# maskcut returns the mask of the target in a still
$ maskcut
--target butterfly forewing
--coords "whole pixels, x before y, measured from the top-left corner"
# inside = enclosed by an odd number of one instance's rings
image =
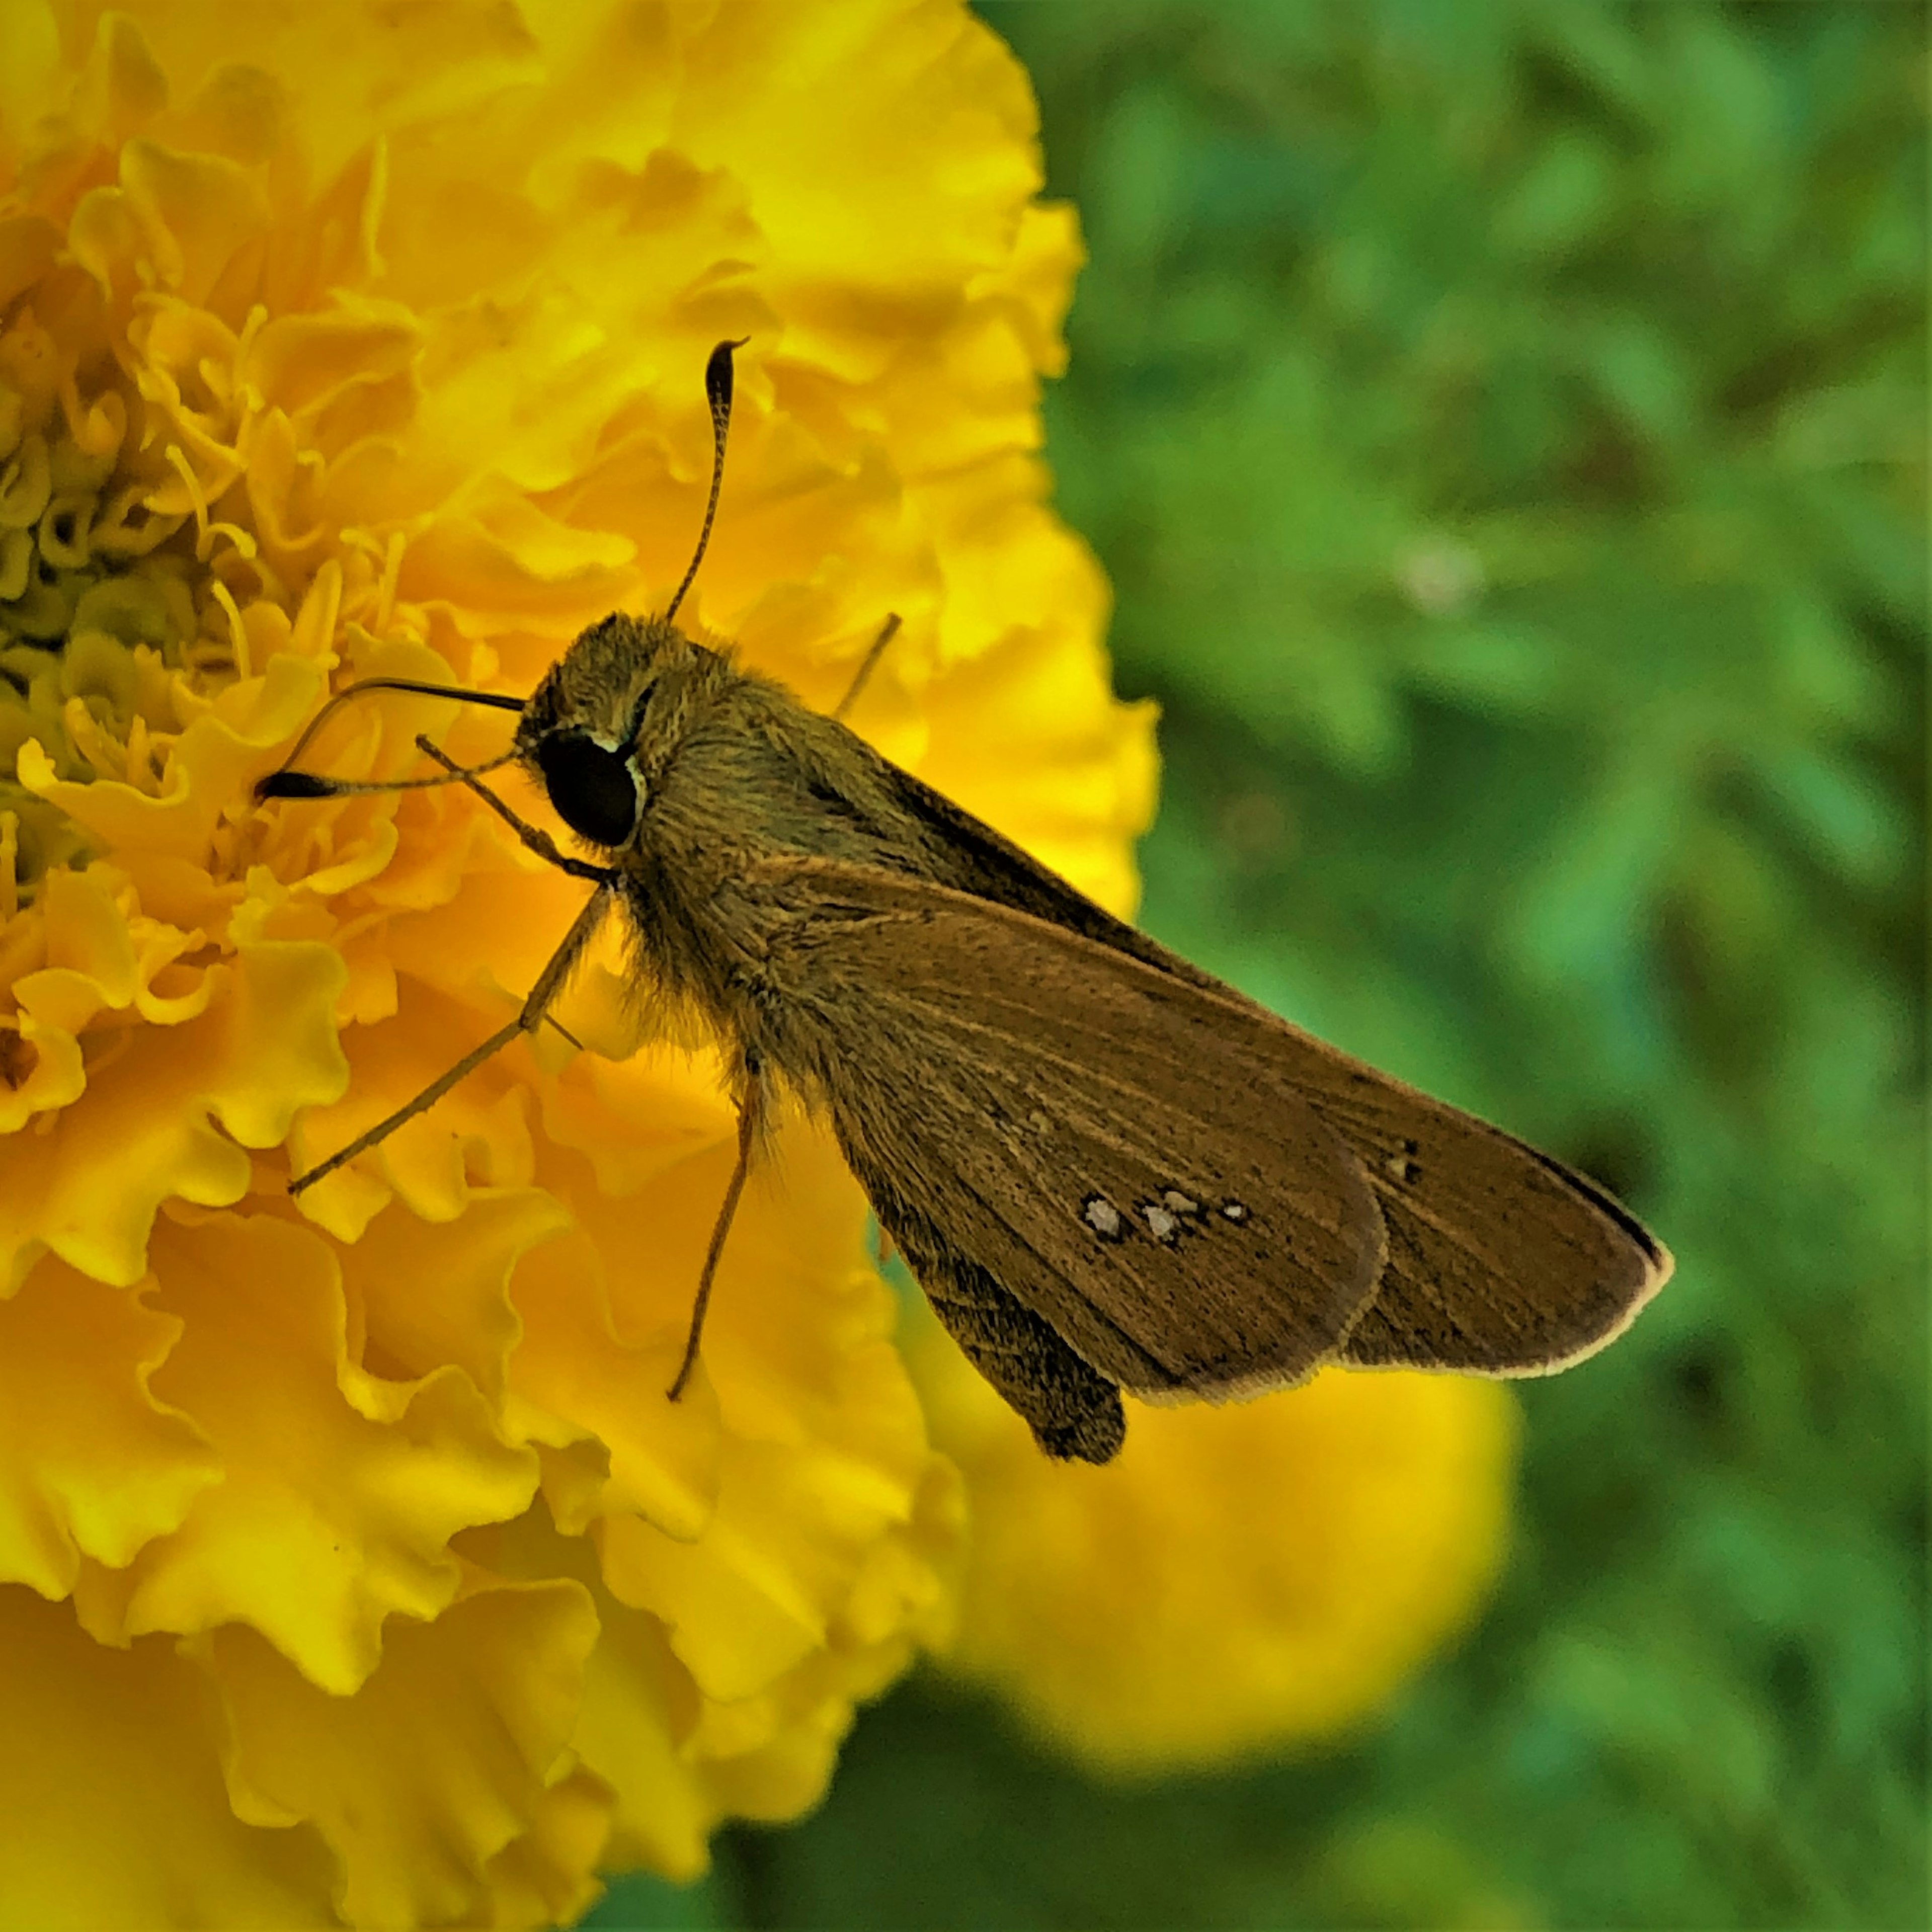
[[[1502,1375],[1536,1374],[1559,1367],[1615,1338],[1670,1274],[1672,1258],[1638,1222],[1592,1181],[1486,1124],[1426,1096],[1269,1016],[1267,1022],[1280,1036],[1270,1058],[1358,1156],[1388,1222],[1388,1257],[1373,1300],[1347,1339],[1341,1359],[1358,1366],[1409,1365]],[[944,852],[953,884],[1067,928],[1257,1013],[1254,1004],[1096,907],[1013,844],[911,777],[893,770],[894,782]]]
[[[1334,1354],[1375,1287],[1384,1249],[1380,1215],[1357,1160],[1282,1076],[1279,1024],[1053,925],[919,880],[820,860],[763,866],[745,887],[777,894],[789,913],[773,922],[770,973],[862,1178],[890,1196],[894,1176],[916,1177],[916,1194],[947,1202],[945,1240],[1042,1318],[1101,1375],[1146,1397],[1217,1397],[1300,1380]]]

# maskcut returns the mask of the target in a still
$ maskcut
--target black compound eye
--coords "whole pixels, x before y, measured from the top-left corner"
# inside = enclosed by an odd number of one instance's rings
[[[609,848],[627,844],[636,826],[639,802],[638,790],[627,760],[578,732],[557,732],[542,738],[537,746],[537,759],[552,803],[568,826],[586,839]]]

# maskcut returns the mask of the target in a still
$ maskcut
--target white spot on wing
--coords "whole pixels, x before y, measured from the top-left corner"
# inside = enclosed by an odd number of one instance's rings
[[[1245,1222],[1250,1217],[1250,1210],[1246,1204],[1238,1200],[1230,1198],[1222,1202],[1220,1210],[1222,1216],[1229,1222],[1238,1225]]]
[[[1123,1219],[1118,1210],[1104,1196],[1097,1194],[1088,1196],[1081,1208],[1081,1218],[1090,1229],[1106,1240],[1118,1240],[1123,1229]]]
[[[1164,1244],[1172,1245],[1177,1237],[1179,1225],[1174,1216],[1164,1208],[1150,1204],[1143,1207],[1142,1211],[1151,1234]]]

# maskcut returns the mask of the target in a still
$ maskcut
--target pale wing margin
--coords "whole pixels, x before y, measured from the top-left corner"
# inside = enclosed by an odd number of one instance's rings
[[[1283,1074],[1355,1154],[1377,1196],[1388,1231],[1388,1253],[1374,1296],[1345,1341],[1340,1358],[1355,1366],[1412,1366],[1508,1377],[1550,1373],[1598,1350],[1622,1334],[1672,1272],[1672,1256],[1629,1212],[1598,1184],[1488,1123],[1419,1091],[1281,1021]]]
[[[766,1010],[786,1029],[785,1064],[808,1070],[859,1170],[911,1178],[950,1240],[1110,1379],[1154,1399],[1220,1398],[1300,1380],[1336,1352],[1372,1295],[1385,1250],[1382,1218],[1358,1161],[1292,1086],[1282,1052],[1292,1040],[1271,1017],[1024,912],[909,877],[819,859],[768,862],[734,880],[768,938]]]

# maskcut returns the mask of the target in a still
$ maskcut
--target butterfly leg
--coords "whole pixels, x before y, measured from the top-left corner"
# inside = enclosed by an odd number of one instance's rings
[[[525,821],[490,788],[479,782],[478,771],[493,767],[467,768],[457,765],[423,734],[417,735],[417,746],[445,768],[446,782],[462,783],[477,794],[517,832],[521,842],[547,860],[572,875],[608,880],[612,875],[608,868],[597,868],[561,853],[548,834]],[[553,1017],[545,1015],[546,1022],[580,1052],[584,1044]]]
[[[739,1102],[736,1160],[710,1238],[695,1295],[684,1352],[677,1372],[668,1392],[668,1400],[675,1402],[680,1397],[697,1362],[703,1326],[718,1265],[747,1179],[758,1132],[762,1087],[755,1060],[749,1064],[744,1093]]]
[[[829,716],[835,721],[843,721],[852,708],[890,643],[901,627],[902,620],[897,614],[891,614],[867,652],[842,698]]]
[[[610,870],[562,853],[548,833],[525,820],[471,771],[458,765],[424,734],[418,734],[415,741],[418,749],[444,767],[451,781],[462,783],[477,795],[516,832],[522,844],[550,863],[572,875],[604,883],[613,876]]]
[[[538,978],[518,1016],[410,1101],[322,1163],[290,1180],[290,1192],[297,1195],[390,1136],[400,1126],[428,1108],[478,1066],[522,1034],[532,1031],[547,1018],[547,1011],[616,897],[615,876],[601,874],[600,890],[586,904]]]

